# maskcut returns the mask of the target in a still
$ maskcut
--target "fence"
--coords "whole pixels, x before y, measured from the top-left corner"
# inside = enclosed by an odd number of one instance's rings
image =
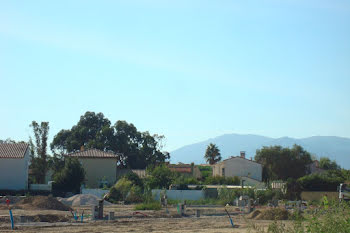
[[[160,197],[161,193],[165,191],[168,199],[179,200],[198,200],[203,199],[205,198],[204,191],[200,190],[163,190],[155,189],[153,190],[152,191],[152,195],[154,196],[155,200],[160,200]]]

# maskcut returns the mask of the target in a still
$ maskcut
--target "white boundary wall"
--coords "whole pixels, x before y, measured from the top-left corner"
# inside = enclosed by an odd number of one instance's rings
[[[168,199],[177,200],[197,200],[204,199],[205,195],[204,196],[204,191],[200,190],[166,190],[153,189],[152,191],[152,195],[153,195],[155,200],[160,200],[160,193],[164,192],[165,191]]]

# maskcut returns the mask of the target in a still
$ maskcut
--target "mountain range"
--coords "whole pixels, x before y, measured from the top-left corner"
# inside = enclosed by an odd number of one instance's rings
[[[172,163],[176,163],[180,162],[185,163],[189,163],[193,162],[196,164],[200,164],[205,163],[204,156],[206,148],[210,142],[217,145],[221,153],[222,159],[225,159],[231,156],[238,156],[241,150],[246,152],[246,158],[254,158],[257,149],[260,149],[264,146],[270,146],[279,145],[283,147],[292,147],[295,143],[301,146],[306,150],[318,158],[323,157],[327,157],[335,161],[343,168],[350,169],[350,138],[346,138],[333,136],[316,136],[298,139],[288,137],[274,138],[249,134],[245,135],[241,134],[227,134],[209,139],[198,143],[187,145],[175,150],[170,153]]]

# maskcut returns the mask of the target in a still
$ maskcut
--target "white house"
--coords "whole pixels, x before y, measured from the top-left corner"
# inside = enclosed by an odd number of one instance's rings
[[[28,169],[30,158],[30,154],[29,145],[25,143],[0,143],[0,190],[28,190]]]
[[[244,179],[248,181],[249,180],[250,182],[248,183],[252,183],[254,179],[258,182],[262,182],[262,165],[252,160],[246,159],[245,156],[245,152],[242,151],[240,156],[234,156],[222,161],[216,164],[212,165],[213,172],[213,176],[219,176],[232,177],[237,176]]]

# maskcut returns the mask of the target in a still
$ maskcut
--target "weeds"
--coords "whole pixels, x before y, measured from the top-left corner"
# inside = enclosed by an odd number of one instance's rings
[[[268,226],[266,230],[262,227],[259,227],[257,223],[249,223],[250,228],[250,232],[256,232],[263,233],[267,232],[276,233],[317,233],[321,232],[328,233],[350,233],[350,206],[345,203],[340,205],[337,203],[333,203],[328,210],[324,209],[319,211],[308,214],[301,215],[299,211],[294,211],[294,213],[290,215],[293,220],[288,223],[284,221],[278,221],[276,220]]]

